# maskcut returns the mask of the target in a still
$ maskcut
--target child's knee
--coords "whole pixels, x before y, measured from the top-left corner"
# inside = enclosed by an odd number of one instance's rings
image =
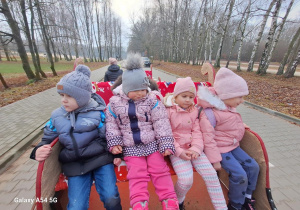
[[[249,166],[252,173],[254,173],[258,175],[258,174],[260,170],[258,163],[253,159],[252,160],[252,164]]]
[[[179,185],[184,186],[186,188],[190,188],[192,186],[193,182],[193,178],[192,176],[190,177],[178,178],[178,182],[177,180],[178,184],[181,184]]]
[[[235,175],[229,174],[229,176],[231,181],[238,185],[243,185],[247,186],[248,184],[248,178],[246,173],[244,172],[240,172],[242,173],[236,174]]]
[[[107,198],[103,201],[104,203],[104,205],[106,209],[117,210],[122,209],[121,206],[121,201],[119,196],[112,196]]]

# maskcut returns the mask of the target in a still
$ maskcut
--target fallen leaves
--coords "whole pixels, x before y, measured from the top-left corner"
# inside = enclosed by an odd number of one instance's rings
[[[241,72],[233,71],[244,78],[247,82],[249,89],[250,94],[244,98],[250,102],[273,110],[295,117],[300,118],[300,77],[295,77],[287,79],[282,76],[275,75],[269,74],[262,76],[257,75],[255,72]],[[208,77],[201,74],[201,66],[195,66],[184,64],[176,63],[161,62],[157,63],[152,64],[158,68],[174,74],[176,74],[182,77],[191,76],[194,81],[207,81]]]

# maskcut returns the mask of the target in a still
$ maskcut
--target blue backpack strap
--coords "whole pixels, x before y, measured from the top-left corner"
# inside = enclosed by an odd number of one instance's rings
[[[108,107],[109,111],[115,119],[117,118],[116,114],[112,111],[110,104]]]
[[[157,107],[159,103],[158,99],[156,103],[152,108],[152,110],[156,107]]]
[[[106,117],[104,112],[103,112],[101,109],[100,114],[101,119],[98,127],[99,128],[103,127]]]

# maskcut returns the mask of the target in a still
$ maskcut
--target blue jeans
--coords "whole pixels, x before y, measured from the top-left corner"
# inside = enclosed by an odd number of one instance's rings
[[[221,153],[222,159],[221,163],[222,167],[226,170],[229,175],[229,194],[228,192],[229,201],[240,206],[244,204],[245,198],[245,194],[252,194],[256,187],[259,171],[259,166],[256,161],[245,152],[239,147],[227,153]]]
[[[67,208],[69,210],[83,210],[88,209],[89,205],[89,198],[92,184],[94,179],[97,192],[100,196],[101,201],[104,203],[104,207],[109,210],[122,210],[121,203],[119,193],[116,184],[116,177],[113,164],[107,164],[96,169],[92,171],[82,175],[72,177],[68,177],[68,192],[69,202]]]

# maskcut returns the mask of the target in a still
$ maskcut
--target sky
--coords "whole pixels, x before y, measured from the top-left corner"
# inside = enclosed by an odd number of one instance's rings
[[[116,14],[120,16],[122,20],[123,26],[122,28],[124,37],[123,40],[123,45],[126,49],[128,45],[129,40],[128,36],[130,32],[131,21],[131,17],[138,18],[141,14],[140,10],[141,11],[144,6],[144,5],[149,3],[149,0],[111,0],[112,4],[112,9]]]
[[[121,17],[125,24],[129,26],[130,24],[130,16],[131,18],[133,13],[135,18],[136,17],[139,15],[141,9],[146,2],[148,0],[111,0],[112,4],[112,10]]]

